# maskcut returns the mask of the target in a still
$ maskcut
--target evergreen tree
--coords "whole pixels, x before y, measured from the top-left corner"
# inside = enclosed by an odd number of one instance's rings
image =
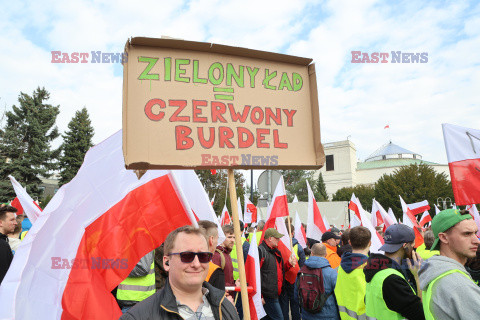
[[[313,176],[314,171],[304,170],[279,170],[282,175],[283,175],[288,202],[293,201],[295,194],[299,201],[308,201],[308,193],[306,181],[308,181],[313,192],[315,193],[315,182]],[[319,196],[314,193],[316,201],[320,201],[317,197]],[[273,186],[272,192],[274,192],[276,186]]]
[[[18,99],[20,106],[13,105],[12,110],[6,112],[6,125],[0,132],[0,201],[5,202],[13,199],[15,195],[7,175],[13,175],[22,185],[26,186],[28,192],[33,198],[40,197],[42,192],[39,188],[41,182],[40,177],[48,178],[57,167],[57,160],[60,150],[58,149],[52,150],[50,145],[53,140],[59,136],[58,128],[54,125],[59,112],[59,106],[53,106],[45,102],[49,99],[49,93],[43,88],[37,88],[31,96],[21,92]]]
[[[319,175],[317,179],[316,186],[316,194],[315,196],[317,201],[328,201],[328,197],[326,189],[326,186],[324,181],[323,176],[321,172],[319,172]]]
[[[357,198],[359,198],[363,208],[368,211],[371,211],[372,205],[372,201],[375,196],[375,190],[374,186],[368,185],[358,185],[354,187],[345,187],[340,189],[333,195],[332,200],[335,201],[351,201],[351,198],[353,192]]]
[[[227,170],[216,170],[216,174],[212,174],[210,170],[195,170],[201,182],[210,198],[212,198],[215,194],[214,206],[213,204],[214,210],[217,215],[221,215],[226,199],[227,208],[231,215],[231,211],[230,196],[228,192],[227,196],[225,200],[227,184],[227,179],[228,175]],[[235,182],[237,197],[241,199],[242,207],[242,213],[244,207],[245,183],[245,179],[243,175],[240,171],[234,171]]]
[[[68,125],[68,129],[63,136],[63,143],[61,147],[62,153],[59,161],[60,173],[60,179],[59,184],[60,186],[69,182],[77,173],[84,160],[85,153],[93,146],[92,139],[94,134],[94,130],[91,123],[87,109],[84,107],[81,111],[77,111]]]
[[[436,202],[438,197],[454,199],[452,187],[447,175],[443,173],[437,173],[432,167],[425,164],[413,164],[408,166],[402,167],[396,170],[390,175],[385,174],[378,180],[375,186],[375,199],[385,208],[391,207],[397,218],[403,215],[399,198],[400,194],[406,203],[412,203],[427,200],[432,208]]]

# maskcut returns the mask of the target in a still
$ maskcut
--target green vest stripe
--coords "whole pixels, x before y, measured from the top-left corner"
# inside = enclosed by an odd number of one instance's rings
[[[239,279],[238,262],[237,258],[236,245],[234,245],[230,254],[232,262],[233,268],[233,276],[234,280],[235,280]],[[246,240],[246,238],[242,237],[241,239],[242,243],[242,247],[243,245],[243,244]]]
[[[402,315],[396,312],[389,309],[386,304],[383,297],[383,283],[386,278],[391,275],[396,275],[402,278],[408,283],[403,274],[396,270],[391,268],[387,268],[376,273],[370,282],[366,284],[366,295],[365,299],[366,303],[366,312],[367,318],[382,320],[400,320],[404,319]],[[415,294],[414,289],[409,285],[413,293]]]
[[[124,301],[141,301],[154,294],[156,290],[155,281],[155,275],[154,262],[152,262],[148,275],[141,277],[128,277],[118,285],[117,292],[117,299]]]
[[[434,316],[430,308],[430,304],[433,288],[435,282],[448,275],[457,272],[462,274],[466,277],[471,280],[471,278],[464,272],[460,270],[456,269],[452,270],[450,270],[438,276],[430,282],[428,286],[426,292],[425,289],[422,293],[422,300],[423,308],[426,320],[435,320]]]

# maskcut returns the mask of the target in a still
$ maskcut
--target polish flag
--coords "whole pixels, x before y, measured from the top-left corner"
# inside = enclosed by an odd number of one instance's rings
[[[307,247],[306,240],[306,234],[300,219],[299,216],[298,212],[296,212],[295,225],[294,224],[295,230],[294,236],[302,247],[302,248],[306,248]]]
[[[385,129],[389,128],[389,125],[387,125],[383,128]]]
[[[296,195],[295,195],[293,200],[292,203],[297,203],[298,201],[298,199]]]
[[[321,241],[322,234],[331,228],[325,216],[322,217],[313,193],[307,180],[306,182],[307,183],[308,197],[308,211],[307,222],[308,228],[307,232],[306,237],[319,241]]]
[[[432,221],[432,219],[428,211],[425,211],[421,218],[420,219],[419,225],[423,228],[428,222]]]
[[[459,205],[467,205],[473,203],[480,203],[480,130],[462,127],[449,124],[442,124],[445,146],[446,149],[455,201]]]
[[[414,230],[415,236],[415,243],[414,247],[416,248],[421,245],[424,241],[423,237],[420,232],[421,228],[417,220],[408,207],[401,196],[399,196],[400,198],[402,208],[403,212],[403,224],[404,224],[410,227]]]
[[[215,193],[213,197],[210,201],[211,205],[213,206],[216,194]]]
[[[171,171],[161,170],[149,170],[139,180],[133,171],[126,170],[122,150],[122,132],[120,131],[89,150],[81,167],[72,181],[61,187],[44,211],[37,219],[17,250],[11,266],[0,288],[0,319],[118,319],[122,314],[111,291],[128,276],[140,258],[163,243],[169,232],[182,226],[196,223],[190,206]]]
[[[275,224],[276,218],[281,217],[285,217],[289,216],[288,205],[283,176],[281,176],[277,184],[272,200],[271,204],[267,207],[267,215],[268,219],[266,221],[262,234],[260,243],[264,238],[265,231],[269,228],[275,228]]]
[[[370,250],[372,252],[379,252],[379,248],[384,244],[384,240],[376,230],[374,226],[369,218],[366,212],[363,208],[358,198],[356,198],[357,202],[356,204],[361,218],[361,225],[369,229],[371,233],[371,242],[372,242]]]
[[[357,226],[361,226],[362,224],[360,213],[357,203],[359,203],[358,197],[357,199],[353,192],[352,196],[348,207],[350,211],[350,228],[356,227]]]
[[[480,237],[480,217],[479,213],[475,204],[471,205],[467,205],[466,208],[472,216],[476,224],[478,229],[477,236]]]
[[[221,218],[221,223],[220,221],[221,226],[227,225],[232,223],[228,210],[225,203],[222,213]]]
[[[291,244],[291,239],[289,235],[288,230],[285,223],[285,219],[282,217],[277,217],[275,220],[275,227],[280,233],[284,235],[278,243],[278,249],[282,256],[284,263],[286,263],[292,255],[296,258],[293,252]],[[289,282],[290,284],[294,284],[296,280],[299,269],[298,260],[295,266],[285,272],[285,280]]]
[[[247,284],[253,288],[253,291],[248,293],[250,312],[250,319],[254,320],[258,320],[266,316],[266,313],[263,307],[261,293],[261,285],[260,266],[258,250],[256,238],[256,233],[253,233],[252,238],[245,265],[245,269]]]
[[[430,210],[430,207],[427,200],[425,200],[423,201],[410,204],[407,204],[408,209],[409,208],[413,215],[417,215],[426,211]]]
[[[384,223],[384,231],[390,226],[397,223],[384,209],[375,199],[373,199],[372,208],[372,221],[374,216],[378,216],[379,213],[382,218]]]
[[[434,204],[435,211],[435,215],[439,213],[440,211],[438,207]]]
[[[244,203],[245,205],[244,212],[245,223],[256,223],[257,221],[257,209],[255,205],[250,201],[246,195],[244,197]]]
[[[398,221],[393,212],[391,208],[389,208],[387,212],[387,214],[396,222],[394,223],[398,223]]]
[[[379,208],[377,206],[375,199],[372,199],[372,208],[371,221],[373,226],[375,227],[383,225],[385,226],[385,222],[384,221],[381,213]]]
[[[12,202],[12,206],[18,209],[17,215],[21,214],[20,211],[24,212],[27,216],[30,221],[33,224],[41,214],[42,210],[21,185],[13,176],[9,175],[9,178],[11,182],[15,192],[17,196]]]
[[[243,214],[242,210],[242,206],[241,203],[240,198],[237,198],[237,207],[239,219],[240,221],[244,222]]]

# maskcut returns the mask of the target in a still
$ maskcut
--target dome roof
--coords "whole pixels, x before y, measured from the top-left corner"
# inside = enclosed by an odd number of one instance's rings
[[[422,159],[421,155],[418,154],[403,148],[395,144],[394,145],[391,141],[378,149],[366,158],[365,162],[380,160],[395,159],[400,159],[404,158],[411,159]]]

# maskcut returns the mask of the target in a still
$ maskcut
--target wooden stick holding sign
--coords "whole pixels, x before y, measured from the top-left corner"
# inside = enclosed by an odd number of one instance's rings
[[[235,237],[235,241],[237,256],[239,275],[241,291],[241,295],[243,311],[243,315],[245,320],[250,320],[250,315],[248,297],[245,268],[241,237],[242,234],[240,228],[237,201],[234,173],[233,169],[228,169],[228,179],[231,205],[232,213],[232,217]]]

